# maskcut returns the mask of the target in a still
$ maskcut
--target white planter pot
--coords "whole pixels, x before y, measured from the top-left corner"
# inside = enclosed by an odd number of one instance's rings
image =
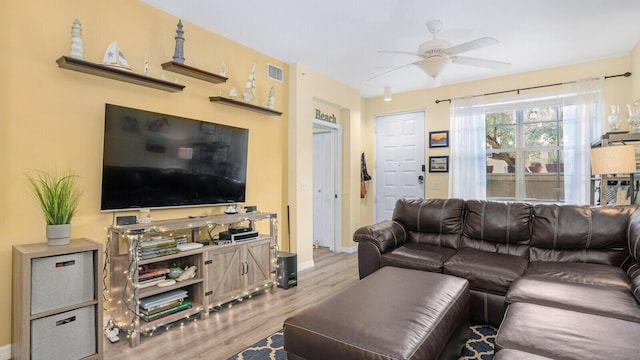
[[[63,224],[61,225],[47,225],[46,232],[47,239],[48,241],[48,245],[66,245],[70,243],[71,224]]]

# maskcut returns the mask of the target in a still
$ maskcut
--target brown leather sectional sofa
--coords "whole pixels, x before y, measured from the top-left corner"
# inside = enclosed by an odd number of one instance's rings
[[[496,358],[504,359],[539,358],[596,359],[601,358],[640,359],[640,287],[640,212],[636,206],[601,207],[484,201],[452,199],[408,200],[401,199],[396,204],[392,220],[359,228],[353,237],[358,244],[359,277],[363,278],[384,266],[392,266],[438,272],[468,279],[471,288],[470,308],[472,321],[488,323],[500,328],[496,341]]]

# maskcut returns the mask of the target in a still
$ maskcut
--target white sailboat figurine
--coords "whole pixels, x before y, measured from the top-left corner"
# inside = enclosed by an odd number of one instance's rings
[[[107,48],[104,55],[102,63],[107,66],[114,67],[122,69],[132,71],[128,64],[122,51],[119,49],[116,41],[113,41]]]
[[[249,103],[255,99],[255,72],[256,64],[254,63],[251,73],[243,91],[242,90],[242,94],[244,101],[244,102]]]

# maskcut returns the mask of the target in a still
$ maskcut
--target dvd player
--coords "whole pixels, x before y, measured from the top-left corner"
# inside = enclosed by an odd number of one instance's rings
[[[250,232],[253,230],[251,227],[230,227],[229,230],[230,233],[233,234],[243,233]]]
[[[238,233],[232,233],[228,231],[224,231],[219,233],[219,239],[222,240],[229,240],[233,242],[237,242],[249,240],[257,238],[259,234],[258,233],[257,231],[253,231]]]

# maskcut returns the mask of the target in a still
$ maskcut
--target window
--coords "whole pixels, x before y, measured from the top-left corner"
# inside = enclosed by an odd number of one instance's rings
[[[502,109],[498,111],[487,111],[485,119],[486,123],[487,158],[487,199],[500,200],[512,200],[536,202],[564,202],[563,129],[563,109],[561,105],[533,107],[516,103],[511,105],[512,109]]]
[[[532,96],[518,96],[487,103],[482,96],[469,96],[452,99],[451,116],[451,149],[449,186],[450,198],[512,200],[535,202],[560,202],[570,204],[589,204],[591,196],[590,146],[602,134],[603,120],[601,114],[604,104],[604,76],[562,84],[562,91],[536,94]],[[547,164],[565,164],[553,170],[547,169]],[[495,143],[487,142],[488,135]]]

